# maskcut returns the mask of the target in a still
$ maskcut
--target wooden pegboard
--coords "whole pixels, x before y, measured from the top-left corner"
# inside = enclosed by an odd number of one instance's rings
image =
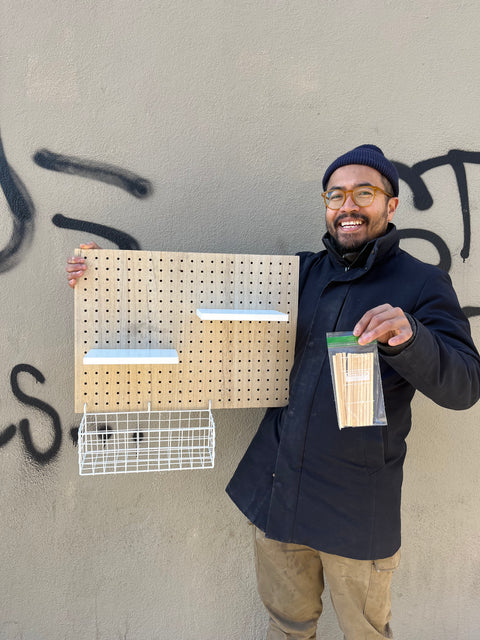
[[[88,268],[85,276],[78,281],[75,290],[75,412],[83,412],[85,404],[88,411],[146,411],[149,402],[152,410],[206,408],[211,401],[212,408],[283,406],[288,402],[288,378],[293,361],[296,330],[298,286],[298,257],[288,256],[183,253],[109,250],[75,251],[86,258]],[[176,349],[179,357],[178,365],[83,365],[83,356],[93,348],[112,349]],[[274,310],[289,314],[289,322],[229,321],[202,321],[196,314],[197,308],[218,309],[257,309]]]

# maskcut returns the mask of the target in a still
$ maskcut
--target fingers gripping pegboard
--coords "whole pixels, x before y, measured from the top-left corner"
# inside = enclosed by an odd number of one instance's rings
[[[150,405],[152,410],[207,408],[230,408],[286,405],[288,398],[288,380],[294,353],[297,312],[298,280],[298,257],[276,256],[96,250],[76,251],[87,260],[87,271],[75,288],[75,408],[76,412],[91,411],[143,411]],[[83,364],[83,358],[91,349],[126,350],[176,350],[179,364]],[[288,322],[237,320],[201,320],[196,309],[227,309],[277,311],[288,314]]]

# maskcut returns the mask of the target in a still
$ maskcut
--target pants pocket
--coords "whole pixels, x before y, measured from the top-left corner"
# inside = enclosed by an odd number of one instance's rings
[[[392,556],[387,558],[374,560],[373,562],[376,572],[384,572],[393,571],[399,568],[401,553],[400,549]]]

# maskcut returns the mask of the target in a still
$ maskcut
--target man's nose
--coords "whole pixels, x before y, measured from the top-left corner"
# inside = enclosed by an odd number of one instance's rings
[[[348,211],[359,210],[359,206],[355,203],[353,199],[353,195],[350,191],[346,193],[345,201],[342,206],[341,210]]]

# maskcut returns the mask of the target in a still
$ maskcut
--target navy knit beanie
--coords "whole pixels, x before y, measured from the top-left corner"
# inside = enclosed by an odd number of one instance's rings
[[[393,196],[398,196],[399,188],[398,183],[399,179],[398,172],[394,165],[385,157],[381,149],[374,145],[365,144],[357,147],[336,159],[327,169],[323,178],[323,189],[326,190],[329,179],[333,172],[340,167],[347,165],[354,164],[365,165],[374,168],[388,180],[392,186]]]

